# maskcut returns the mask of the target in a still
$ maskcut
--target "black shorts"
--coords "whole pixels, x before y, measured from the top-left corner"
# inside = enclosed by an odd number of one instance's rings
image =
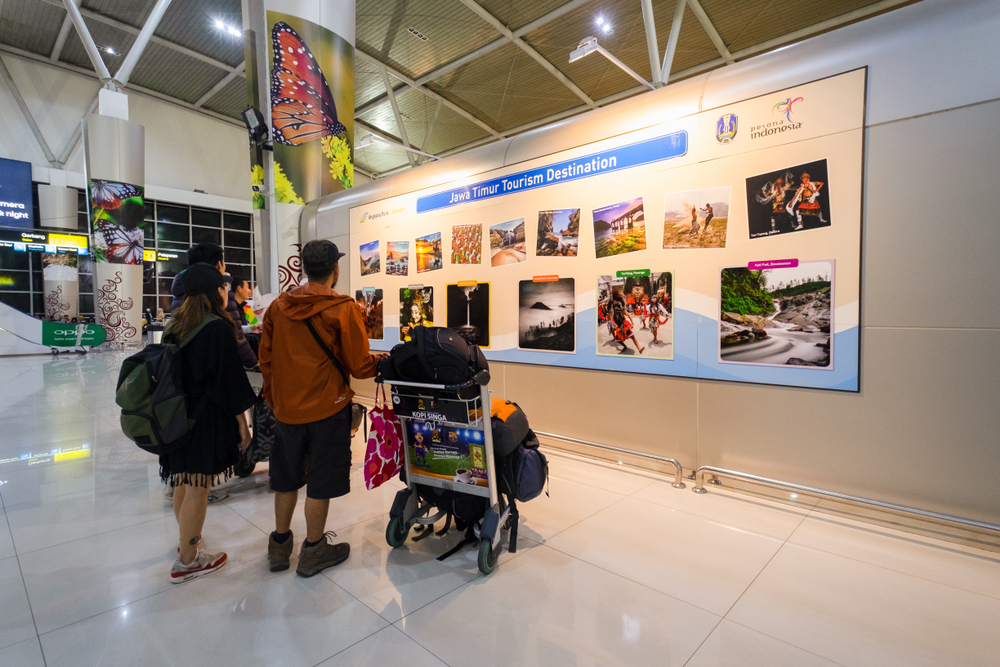
[[[292,492],[307,486],[307,497],[317,499],[329,499],[346,495],[350,490],[351,450],[350,416],[352,411],[349,403],[346,408],[323,420],[302,424],[287,424],[276,421],[277,436],[270,457],[270,488],[277,492]]]

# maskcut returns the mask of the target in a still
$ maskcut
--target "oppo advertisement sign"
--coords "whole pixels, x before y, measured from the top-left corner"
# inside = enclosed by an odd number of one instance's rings
[[[14,227],[30,229],[34,227],[34,217],[32,201],[32,171],[30,163],[0,158],[0,227]]]

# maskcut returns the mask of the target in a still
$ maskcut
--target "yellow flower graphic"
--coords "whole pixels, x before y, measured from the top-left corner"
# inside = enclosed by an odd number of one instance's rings
[[[275,180],[275,194],[277,203],[287,203],[303,205],[305,202],[295,192],[292,184],[281,168],[279,163],[276,160],[274,164]]]
[[[321,147],[324,154],[330,161],[329,171],[334,180],[339,180],[345,189],[353,186],[354,168],[351,154],[352,150],[348,142],[346,134],[335,136],[326,136],[321,141]]]
[[[262,186],[263,184],[263,169],[261,165],[253,165],[251,171],[251,184]],[[253,208],[256,209],[262,209],[265,205],[265,198],[264,193],[254,190],[252,194]]]

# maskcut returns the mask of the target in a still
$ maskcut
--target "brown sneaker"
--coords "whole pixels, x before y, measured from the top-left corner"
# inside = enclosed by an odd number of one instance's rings
[[[275,539],[276,532],[272,532],[269,537],[268,550],[268,560],[271,572],[287,570],[290,565],[290,557],[293,551],[294,537],[290,532],[288,539],[283,543],[278,543]]]
[[[328,541],[327,537],[336,537],[336,533],[328,531],[321,542],[311,547],[301,546],[297,574],[304,577],[314,576],[326,568],[340,564],[348,558],[350,551],[350,545],[346,543],[333,544]]]

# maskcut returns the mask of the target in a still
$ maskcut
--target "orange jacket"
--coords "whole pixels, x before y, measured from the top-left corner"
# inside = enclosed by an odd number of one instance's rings
[[[311,282],[281,294],[267,309],[263,321],[263,331],[259,349],[259,360],[264,382],[263,391],[278,420],[292,425],[318,421],[330,417],[348,405],[355,393],[344,383],[341,375],[311,335],[304,321],[309,319],[320,336],[350,376],[357,378],[375,377],[378,357],[370,354],[366,330],[354,300],[320,284]]]

